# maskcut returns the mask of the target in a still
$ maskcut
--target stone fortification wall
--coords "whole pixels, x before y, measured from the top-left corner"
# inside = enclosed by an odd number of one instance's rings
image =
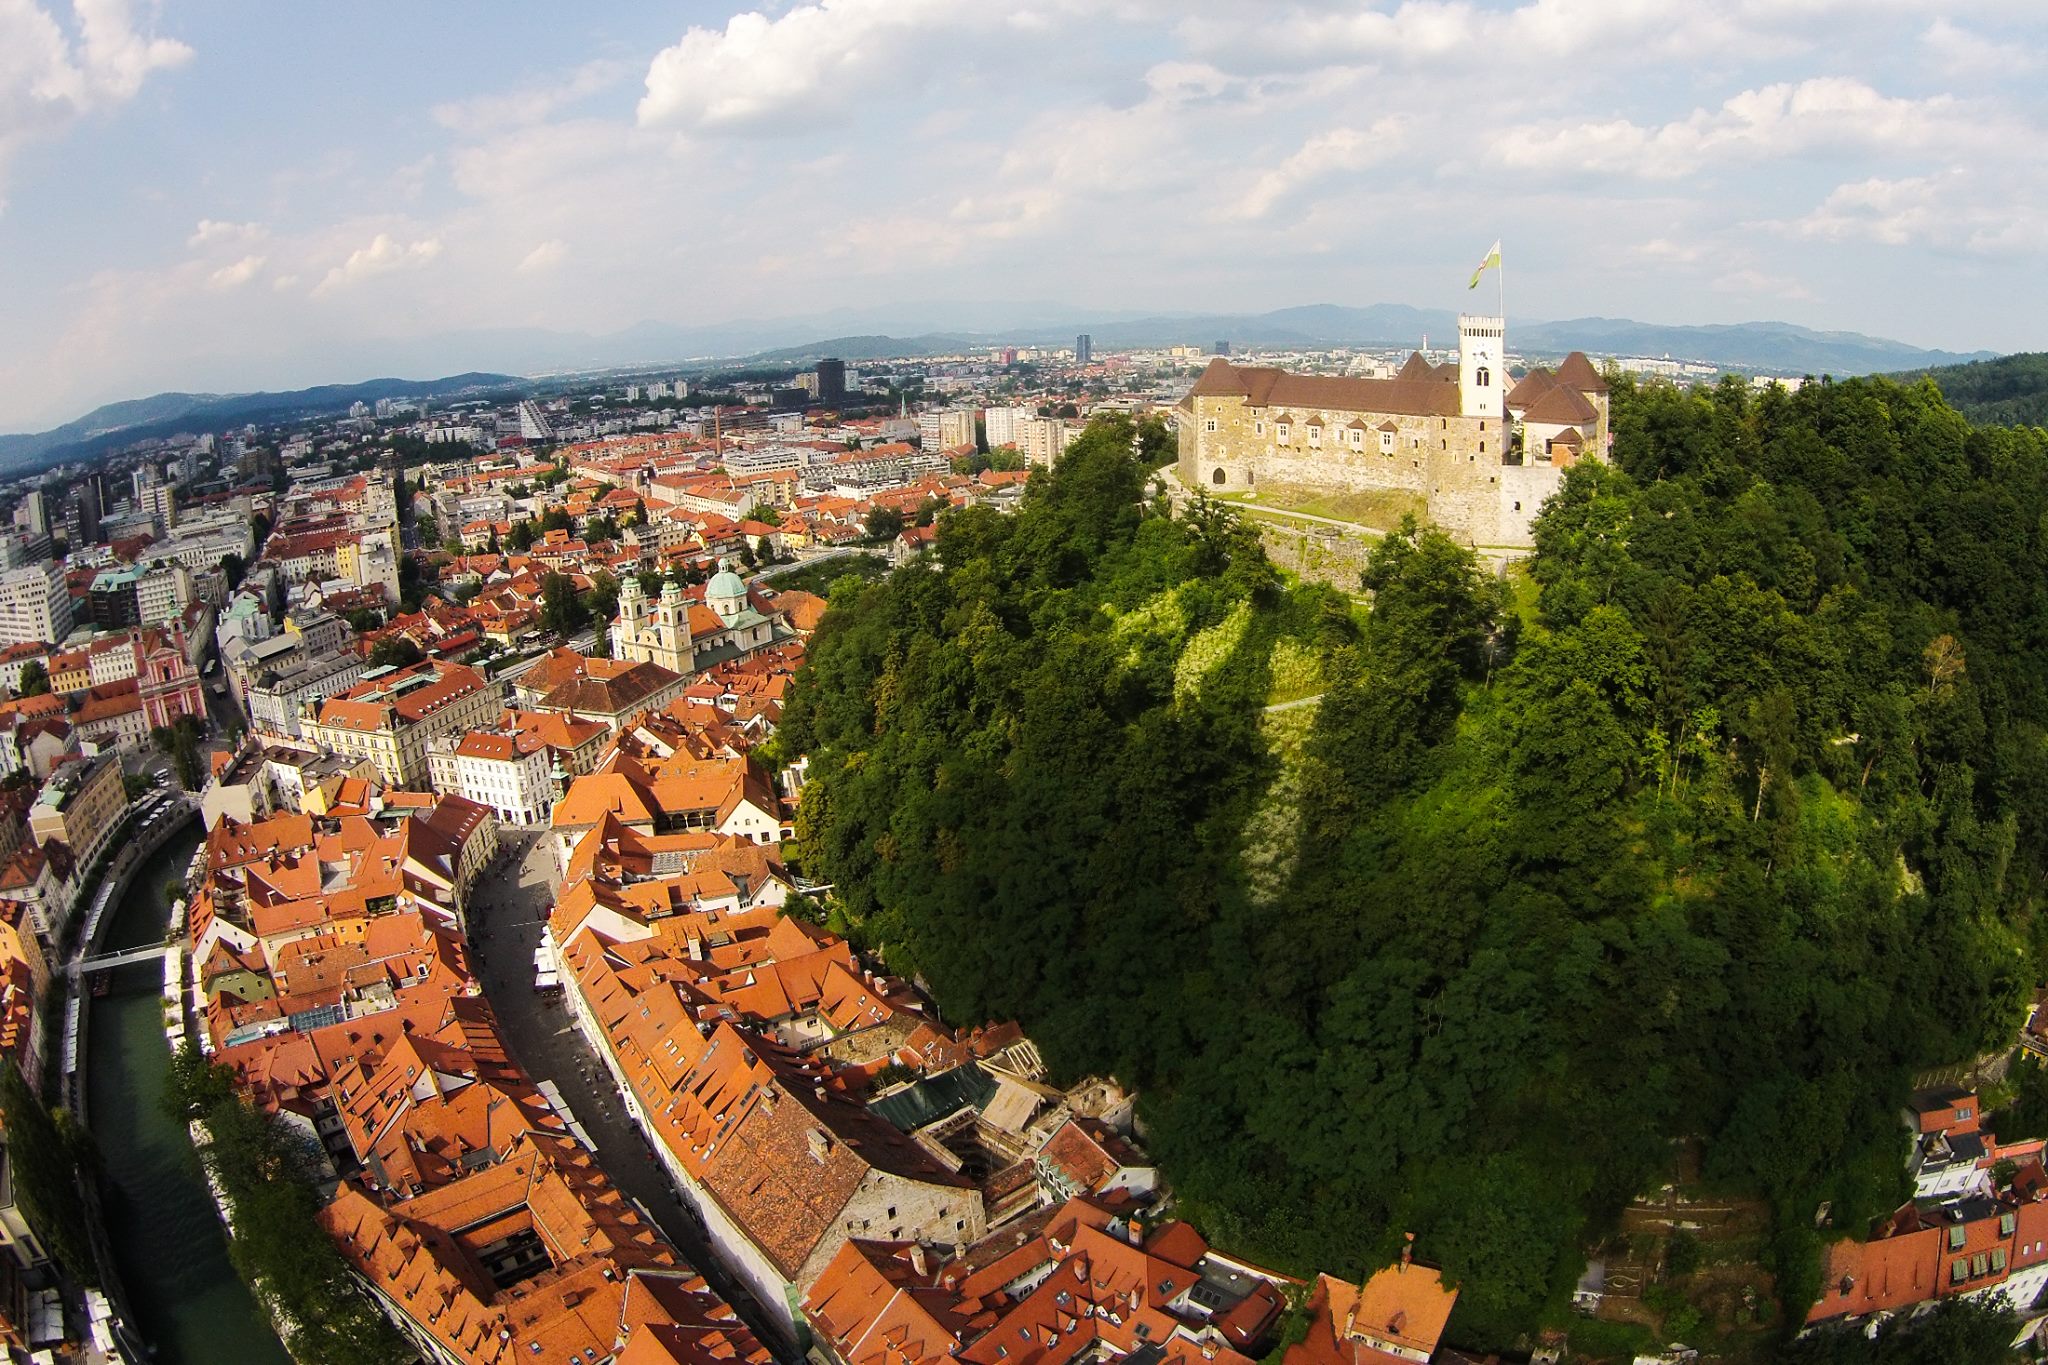
[[[1426,501],[1428,518],[1452,535],[1476,545],[1520,544],[1526,540],[1525,519],[1506,511],[1518,498],[1503,492],[1503,476],[1512,468],[1500,464],[1504,432],[1499,419],[1302,410],[1251,410],[1236,396],[1198,396],[1192,414],[1182,417],[1179,473],[1188,486],[1216,492],[1254,492],[1261,483],[1277,483],[1347,492],[1392,491],[1420,494]],[[1310,445],[1310,428],[1320,425],[1320,442]],[[1354,429],[1361,434],[1357,447],[1351,443]]]

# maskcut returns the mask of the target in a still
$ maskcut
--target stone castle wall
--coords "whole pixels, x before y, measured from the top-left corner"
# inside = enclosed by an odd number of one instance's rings
[[[1503,423],[1495,418],[1288,410],[1287,440],[1281,442],[1274,410],[1251,410],[1236,396],[1197,396],[1192,414],[1181,419],[1179,470],[1184,483],[1210,492],[1255,492],[1261,481],[1351,492],[1392,490],[1423,495],[1429,518],[1452,536],[1476,545],[1527,545],[1526,523],[1548,491],[1529,497],[1546,479],[1552,489],[1561,470],[1502,465]],[[1350,441],[1353,421],[1363,424],[1358,447]],[[1321,443],[1310,445],[1309,430],[1320,422]],[[1381,427],[1391,422],[1392,449],[1386,448]]]

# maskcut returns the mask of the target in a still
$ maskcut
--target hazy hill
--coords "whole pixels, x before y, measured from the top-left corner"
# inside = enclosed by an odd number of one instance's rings
[[[0,469],[24,468],[88,456],[138,440],[184,432],[218,431],[245,423],[288,420],[345,413],[355,402],[374,403],[380,398],[478,396],[524,388],[526,381],[510,375],[471,372],[432,380],[376,379],[354,384],[323,385],[300,390],[226,395],[176,392],[107,404],[67,424],[41,433],[0,436]]]
[[[749,358],[752,362],[801,364],[828,354],[851,360],[954,353],[999,344],[1066,346],[1081,332],[1090,333],[1098,350],[1175,344],[1207,348],[1223,339],[1237,349],[1340,346],[1418,346],[1426,339],[1436,346],[1455,345],[1456,313],[1387,304],[1358,308],[1324,304],[1289,308],[1258,314],[1162,315],[1131,319],[1019,328],[1003,332],[942,332],[903,336],[849,335],[762,351]],[[1941,366],[1990,356],[1926,350],[1898,341],[1845,332],[1825,332],[1777,322],[1690,326],[1652,324],[1623,319],[1587,318],[1555,322],[1512,323],[1509,338],[1517,351],[1541,358],[1579,350],[1608,355],[1671,357],[1753,371],[1847,376],[1919,366]]]
[[[1089,333],[1099,349],[1230,343],[1235,349],[1455,345],[1456,313],[1392,303],[1358,307],[1316,303],[1258,313],[1123,313],[1042,303],[938,301],[822,312],[804,317],[703,324],[647,321],[605,335],[527,328],[455,332],[377,342],[373,358],[347,362],[427,371],[452,363],[489,368],[430,381],[383,379],[274,393],[169,393],[109,405],[47,432],[0,437],[0,471],[90,454],[146,437],[344,411],[353,402],[407,394],[434,397],[505,390],[527,384],[513,375],[590,376],[607,369],[690,371],[737,364],[802,368],[829,354],[857,363],[894,356],[939,355],[998,345],[1069,346],[1078,333]],[[1670,326],[1623,319],[1585,318],[1555,322],[1511,321],[1510,342],[1535,360],[1554,358],[1576,348],[1601,354],[1666,356],[1771,373],[1849,375],[1943,367],[1991,357],[1921,349],[1895,340],[1767,322],[1704,326]]]
[[[1926,376],[1935,381],[1951,404],[1978,424],[2015,425],[2048,425],[2048,352],[2020,353],[1961,365],[1904,371],[1893,376],[1905,383]]]

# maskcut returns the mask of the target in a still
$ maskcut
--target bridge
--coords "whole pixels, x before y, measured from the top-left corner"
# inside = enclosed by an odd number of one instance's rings
[[[74,964],[74,973],[85,973],[163,958],[172,950],[167,944],[158,944],[84,958]]]

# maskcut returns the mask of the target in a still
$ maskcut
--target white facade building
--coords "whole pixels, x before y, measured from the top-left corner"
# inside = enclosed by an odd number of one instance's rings
[[[73,604],[62,577],[48,565],[30,565],[0,573],[0,646],[28,642],[60,642],[71,632],[74,622]]]
[[[985,410],[984,420],[987,442],[991,449],[1008,446],[1018,447],[1023,439],[1022,421],[1035,415],[1031,408],[1013,407],[992,407]]]
[[[478,730],[458,736],[443,736],[429,751],[430,785],[442,795],[457,795],[491,809],[501,823],[525,827],[545,825],[551,817],[555,794],[549,749],[536,737],[512,732]]]

